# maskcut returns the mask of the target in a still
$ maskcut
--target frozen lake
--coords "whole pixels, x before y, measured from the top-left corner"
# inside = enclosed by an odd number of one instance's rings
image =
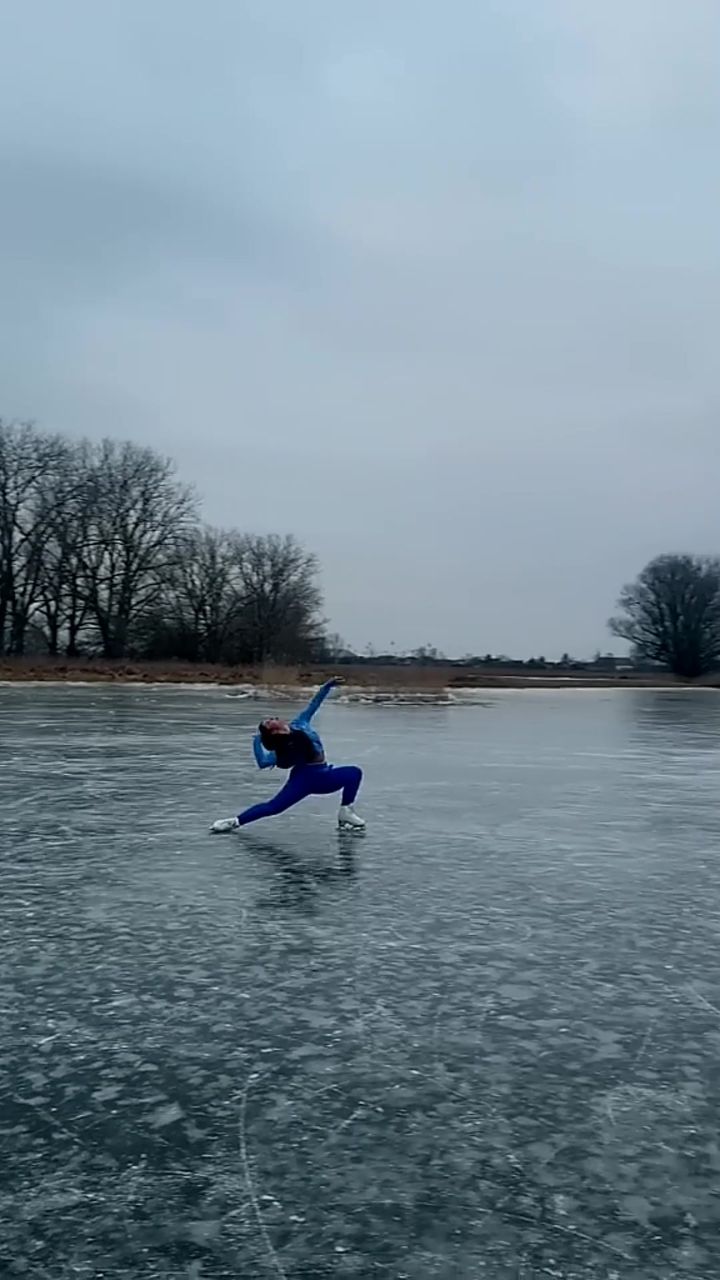
[[[367,778],[357,807],[370,822],[366,836],[337,836],[334,800],[318,800],[240,835],[209,838],[208,823],[270,793],[280,778],[254,770],[250,730],[272,708],[207,689],[4,687],[0,695],[0,1274],[54,1280],[368,1277],[420,1280],[713,1280],[720,1272],[720,695],[710,692],[528,692],[489,696],[486,706],[431,709],[327,705],[318,722],[332,761],[361,763]]]

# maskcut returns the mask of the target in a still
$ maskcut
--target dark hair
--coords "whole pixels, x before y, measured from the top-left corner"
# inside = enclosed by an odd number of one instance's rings
[[[259,724],[259,735],[263,746],[268,750],[274,750],[275,736],[268,728],[264,721]]]

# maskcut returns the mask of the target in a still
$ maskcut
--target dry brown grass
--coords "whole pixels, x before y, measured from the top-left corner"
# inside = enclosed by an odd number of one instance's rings
[[[30,657],[17,659],[0,658],[0,681],[24,682],[35,681],[150,683],[197,683],[285,687],[317,685],[334,675],[341,675],[349,686],[385,691],[433,693],[446,689],[479,688],[555,688],[590,687],[594,688],[671,686],[677,683],[672,677],[622,674],[571,673],[570,677],[548,672],[536,677],[510,669],[440,665],[427,667],[354,665],[228,667],[199,664],[158,662],[108,661],[101,659],[58,659]],[[712,686],[718,683],[716,678],[702,683]]]

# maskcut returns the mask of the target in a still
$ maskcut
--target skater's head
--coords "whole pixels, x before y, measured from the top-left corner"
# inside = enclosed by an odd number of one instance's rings
[[[261,722],[259,726],[259,732],[262,744],[267,750],[272,750],[278,737],[283,737],[288,735],[292,732],[290,726],[286,721],[276,718],[270,718]]]

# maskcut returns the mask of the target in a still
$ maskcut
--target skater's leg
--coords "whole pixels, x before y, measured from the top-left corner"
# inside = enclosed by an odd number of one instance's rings
[[[303,780],[303,774],[308,771],[303,769],[302,773],[291,775],[284,787],[273,797],[269,800],[250,807],[238,815],[238,826],[244,826],[264,818],[275,816],[285,811],[305,798],[310,793]]]
[[[353,804],[359,791],[363,777],[362,770],[357,766],[349,765],[347,766],[331,767],[329,771],[332,776],[332,791],[342,791],[342,806],[349,806]]]
[[[326,795],[342,791],[342,804],[347,805],[352,804],[356,797],[362,781],[362,770],[356,766],[336,766],[324,765],[311,768],[307,794]]]
[[[342,802],[343,806],[352,806],[360,789],[363,777],[361,768],[357,766],[344,766],[341,771],[346,776],[343,785]]]
[[[313,770],[312,794],[328,794],[342,792],[339,820],[341,827],[350,827],[361,828],[365,826],[365,821],[355,813],[353,805],[362,781],[362,771],[358,766],[351,765],[339,767],[327,766]]]

